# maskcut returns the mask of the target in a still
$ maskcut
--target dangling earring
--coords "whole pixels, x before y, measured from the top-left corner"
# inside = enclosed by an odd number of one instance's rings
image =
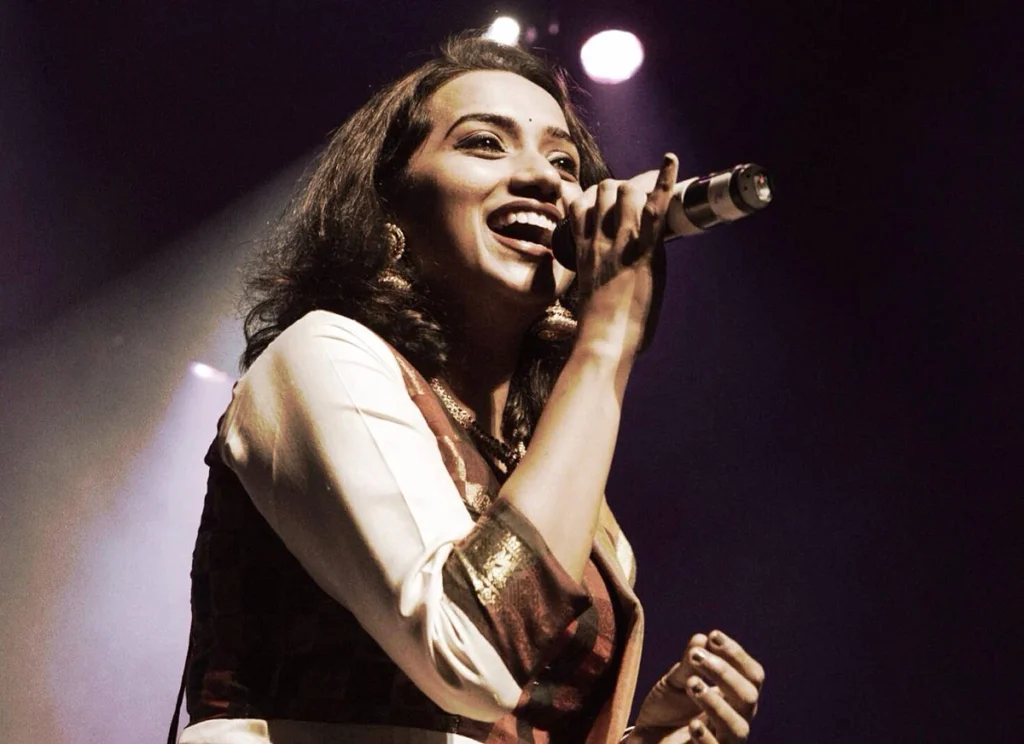
[[[381,273],[379,277],[380,282],[395,289],[403,291],[410,289],[410,283],[394,269],[404,253],[406,242],[404,233],[399,226],[388,221],[384,226],[388,248],[389,258],[388,265]]]
[[[539,338],[546,341],[556,341],[568,339],[575,335],[577,328],[577,321],[570,311],[561,304],[560,300],[556,299],[554,303],[547,308],[543,317],[538,320],[534,327],[534,331]]]

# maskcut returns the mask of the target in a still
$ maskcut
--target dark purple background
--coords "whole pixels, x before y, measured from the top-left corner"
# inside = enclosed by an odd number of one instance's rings
[[[765,214],[674,249],[660,337],[635,374],[609,497],[636,547],[649,626],[644,688],[673,660],[692,632],[720,627],[740,638],[767,666],[769,677],[754,742],[1019,741],[1022,714],[1019,649],[1021,394],[1021,237],[1013,207],[1020,184],[1020,45],[1012,18],[996,18],[987,3],[745,2],[655,2],[564,2],[559,11],[561,34],[539,41],[582,80],[575,53],[586,34],[611,23],[633,29],[647,44],[647,65],[628,89],[594,90],[589,108],[601,142],[620,175],[651,167],[665,149],[676,149],[694,174],[753,159],[775,172],[779,199]],[[379,84],[408,67],[448,32],[488,23],[493,7],[467,2],[409,4],[385,0],[371,3],[7,3],[0,13],[0,260],[3,283],[0,343],[21,343],[189,230],[308,154]],[[538,4],[518,6],[543,27],[549,18]]]

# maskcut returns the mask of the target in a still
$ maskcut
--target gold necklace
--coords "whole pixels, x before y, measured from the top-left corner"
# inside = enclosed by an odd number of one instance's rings
[[[458,403],[445,388],[439,379],[435,377],[429,381],[430,386],[437,395],[446,410],[457,423],[470,435],[503,475],[509,475],[526,452],[526,445],[521,441],[517,441],[514,448],[485,431],[476,423],[474,415]]]

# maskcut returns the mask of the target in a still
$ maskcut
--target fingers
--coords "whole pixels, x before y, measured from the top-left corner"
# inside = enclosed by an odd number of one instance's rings
[[[622,264],[626,266],[630,265],[643,256],[650,255],[661,243],[664,232],[667,212],[672,196],[678,172],[678,159],[673,153],[667,153],[664,157],[653,188],[649,192],[645,191],[633,181],[627,182],[636,192],[644,194],[642,205],[638,199],[629,213],[634,219],[630,225],[632,239],[624,244]]]
[[[691,656],[694,650],[707,648],[708,636],[701,634],[695,634],[690,639],[680,661],[673,666],[666,675],[665,679],[668,686],[680,691],[686,691],[686,681],[697,672],[692,663]]]
[[[731,664],[748,680],[759,690],[764,685],[765,673],[763,666],[755,660],[734,640],[719,630],[713,630],[708,637],[708,648]]]
[[[705,649],[695,648],[687,654],[691,667],[696,674],[718,686],[724,699],[742,715],[749,718],[755,713],[759,692],[758,688],[729,662]]]
[[[714,689],[709,687],[700,677],[694,676],[687,681],[687,692],[707,716],[708,724],[706,728],[710,730],[701,737],[693,737],[701,742],[714,741],[723,744],[739,744],[746,741],[750,732],[750,722],[732,707],[726,699]],[[695,722],[691,721],[691,731]]]
[[[661,744],[694,744],[698,742],[701,744],[719,744],[706,724],[696,717],[689,724],[678,729],[658,743]]]
[[[684,690],[691,676],[697,675],[709,683],[718,686],[726,700],[744,715],[752,717],[756,711],[756,706],[765,675],[763,667],[755,660],[734,640],[718,629],[707,635],[695,634],[690,640],[680,662],[671,668],[666,680],[674,689]]]
[[[666,153],[654,187],[648,194],[641,212],[637,244],[642,255],[652,251],[660,244],[664,231],[666,218],[678,175],[678,159],[673,153]],[[630,261],[623,260],[628,265]]]
[[[709,728],[699,719],[693,719],[687,727],[687,733],[691,742],[697,742],[700,744],[720,744],[719,740]]]
[[[624,224],[629,222],[628,209],[624,209],[622,195],[625,182],[617,182],[609,179],[599,183],[593,217],[595,222],[591,247],[591,264],[595,269],[594,273],[596,284],[600,285],[616,273],[620,261],[618,254],[622,248],[620,242]]]
[[[613,245],[617,247],[620,253],[619,262],[624,266],[629,266],[641,256],[649,251],[649,247],[643,245],[639,239],[643,215],[647,205],[648,195],[638,186],[628,181],[619,184],[616,205],[616,221],[617,227]]]
[[[750,722],[756,713],[760,690],[764,680],[764,668],[734,640],[720,631],[716,630],[707,635],[695,634],[690,640],[680,662],[674,665],[664,679],[666,686],[679,691],[684,691],[697,705],[706,719],[705,733],[699,738],[694,727],[701,719],[693,718],[687,731],[694,741],[727,744],[744,741],[749,734]]]
[[[577,264],[588,266],[598,285],[623,266],[629,266],[641,257],[651,254],[659,244],[664,231],[665,220],[678,172],[678,158],[667,153],[659,170],[646,173],[626,181],[606,180],[589,189],[569,205],[569,217],[578,252]]]
[[[702,714],[683,725],[663,728],[634,728],[625,744],[693,744],[697,741],[701,744],[720,744],[706,723],[706,714]]]

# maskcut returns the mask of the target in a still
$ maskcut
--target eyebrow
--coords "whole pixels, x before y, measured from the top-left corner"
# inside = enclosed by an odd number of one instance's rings
[[[505,115],[481,112],[479,113],[468,113],[458,118],[447,131],[445,135],[446,138],[459,126],[467,121],[478,121],[491,124],[517,134],[521,134],[521,128],[516,120]],[[574,146],[578,149],[578,145],[568,131],[556,126],[547,126],[543,133],[548,137],[563,141]]]

